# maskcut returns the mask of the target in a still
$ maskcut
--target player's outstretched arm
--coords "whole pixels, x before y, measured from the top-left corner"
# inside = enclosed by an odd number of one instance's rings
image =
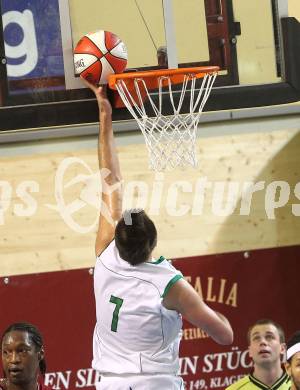
[[[115,232],[115,223],[121,218],[122,210],[122,180],[118,156],[116,148],[112,125],[112,108],[106,93],[106,86],[101,86],[97,87],[82,79],[85,84],[94,92],[98,103],[99,111],[99,127],[98,150],[99,170],[100,168],[102,189],[101,193],[102,199],[98,230],[96,238],[95,247],[96,256],[100,254],[114,238]]]
[[[163,305],[168,309],[177,311],[182,314],[182,316],[192,324],[202,329],[218,343],[225,345],[231,344],[233,341],[233,332],[230,324],[226,318],[221,314],[213,310],[208,306],[205,303],[189,283],[183,279],[181,279],[174,284],[169,291],[163,301]]]

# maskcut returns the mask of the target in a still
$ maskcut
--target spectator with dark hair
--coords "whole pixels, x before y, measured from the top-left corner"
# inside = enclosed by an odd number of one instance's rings
[[[288,374],[291,378],[291,382],[292,382],[290,389],[291,390],[300,390],[300,331],[298,331],[291,337],[287,343],[287,361],[285,365]]]
[[[7,390],[42,390],[51,389],[43,384],[43,380],[46,370],[46,365],[44,347],[42,336],[38,329],[32,324],[22,322],[10,325],[4,332],[1,339],[1,345],[2,363],[4,375],[0,382],[0,388]]]
[[[247,335],[247,339],[249,347],[249,355],[253,361],[253,372],[226,388],[229,390],[252,390],[259,389],[288,390],[290,387],[290,381],[288,376],[284,370],[281,363],[285,352],[285,338],[283,328],[271,319],[260,319],[250,326]]]
[[[164,67],[168,67],[168,63],[167,48],[166,46],[160,46],[157,50],[157,59],[158,65]]]

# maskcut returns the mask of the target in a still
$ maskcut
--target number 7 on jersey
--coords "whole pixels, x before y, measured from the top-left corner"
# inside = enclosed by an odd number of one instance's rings
[[[123,299],[111,295],[110,300],[110,302],[116,305],[115,309],[114,309],[111,326],[111,331],[116,332],[117,332],[118,323],[119,317],[119,312],[121,307],[123,303]]]

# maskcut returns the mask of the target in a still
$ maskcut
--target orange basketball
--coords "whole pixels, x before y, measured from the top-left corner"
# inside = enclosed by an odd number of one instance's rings
[[[119,37],[112,33],[107,31],[101,30],[89,33],[82,37],[74,49],[74,58],[75,72],[77,75],[81,75],[90,82],[96,85],[101,84],[107,84],[109,74],[122,73],[126,67],[127,63],[127,50],[125,45]]]

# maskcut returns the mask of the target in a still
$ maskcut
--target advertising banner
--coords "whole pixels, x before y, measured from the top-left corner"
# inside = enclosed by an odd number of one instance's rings
[[[203,298],[208,305],[227,316],[233,327],[235,335],[233,344],[229,346],[219,346],[201,330],[184,321],[183,335],[180,354],[180,374],[185,381],[187,390],[202,389],[223,389],[245,374],[251,371],[251,360],[248,355],[246,335],[249,325],[261,318],[270,318],[281,324],[288,336],[300,328],[299,318],[300,304],[298,297],[298,277],[300,270],[300,246],[280,248],[197,257],[173,260],[173,263]],[[95,309],[93,293],[93,269],[76,270],[0,278],[0,302],[1,306],[0,329],[2,333],[7,326],[14,322],[25,321],[31,322],[39,327],[44,337],[47,365],[46,384],[56,389],[92,388],[98,379],[97,373],[90,368],[92,356],[92,335],[95,322]]]
[[[58,0],[1,0],[1,5],[5,51],[7,73],[9,84],[9,93],[21,93],[39,90],[45,90],[64,89],[64,71],[59,9]]]
[[[175,266],[181,269],[186,278],[198,292],[209,306],[225,315],[231,323],[234,331],[234,343],[229,346],[222,346],[215,343],[200,330],[185,322],[181,347],[181,374],[185,381],[187,390],[202,389],[224,389],[229,385],[251,371],[252,363],[247,350],[247,333],[248,327],[259,319],[269,318],[281,324],[287,337],[300,328],[299,314],[300,306],[299,300],[295,299],[297,294],[297,274],[300,270],[300,247],[288,247],[239,253],[235,253],[178,260],[174,262]]]

